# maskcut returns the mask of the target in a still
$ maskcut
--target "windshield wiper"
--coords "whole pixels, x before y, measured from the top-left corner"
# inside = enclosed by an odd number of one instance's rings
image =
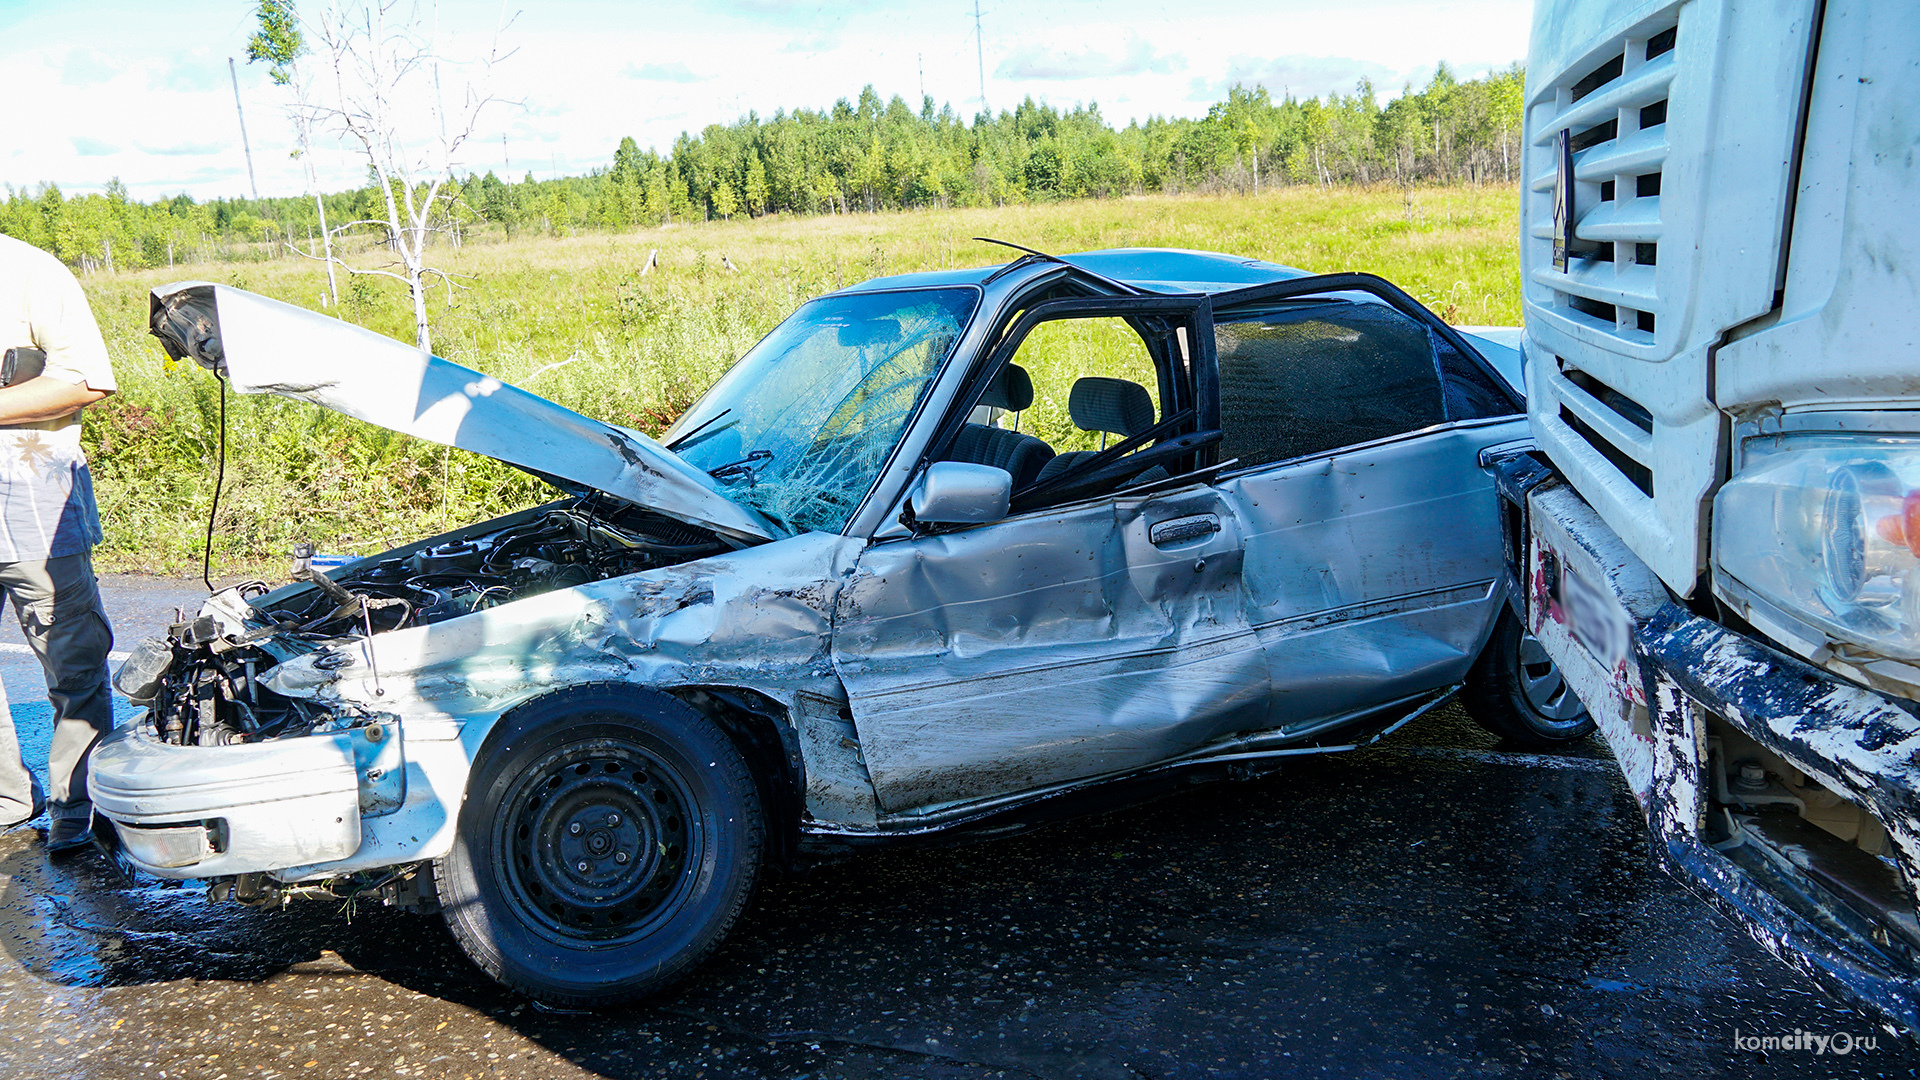
[[[729,480],[744,476],[752,487],[756,480],[755,464],[771,460],[774,455],[772,451],[760,449],[752,451],[744,458],[737,461],[721,465],[708,470],[708,475],[717,480]]]
[[[712,425],[732,411],[730,406],[722,410],[664,446],[668,451],[672,452]]]

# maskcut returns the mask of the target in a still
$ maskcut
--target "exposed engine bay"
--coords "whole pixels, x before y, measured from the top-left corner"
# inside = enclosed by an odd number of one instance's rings
[[[312,702],[276,693],[267,683],[270,670],[289,659],[348,640],[453,619],[534,595],[701,558],[729,549],[715,534],[604,495],[590,494],[534,508],[375,556],[330,574],[311,565],[311,547],[295,550],[294,583],[274,590],[263,582],[246,582],[215,595],[208,607],[231,613],[228,619],[206,612],[170,626],[166,639],[149,639],[133,649],[114,682],[135,704],[149,707],[148,719],[163,742],[178,745],[218,746],[267,740],[358,723]]]

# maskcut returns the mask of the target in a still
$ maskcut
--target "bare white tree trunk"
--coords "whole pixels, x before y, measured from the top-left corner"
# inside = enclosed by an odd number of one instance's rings
[[[339,299],[331,232],[328,228],[324,202],[317,188],[312,165],[309,160],[308,167],[309,188],[313,191],[328,280],[329,307],[338,308]]]
[[[249,177],[250,189],[253,199],[257,202],[259,198],[250,149],[244,122],[244,114],[241,104],[241,99],[237,81],[237,71],[233,58],[229,57],[229,66],[236,106],[236,110]]]
[[[317,200],[328,245],[326,258],[330,274],[336,262],[352,274],[385,276],[406,284],[414,310],[417,346],[431,352],[431,330],[426,301],[431,277],[453,285],[452,274],[427,263],[427,246],[436,225],[434,214],[458,163],[458,150],[476,130],[481,112],[494,100],[482,85],[494,64],[506,58],[497,45],[479,63],[479,79],[462,87],[460,108],[451,120],[441,103],[437,56],[430,30],[423,35],[417,9],[398,0],[364,0],[329,9],[308,25],[331,67],[331,101],[303,106],[309,121],[326,121],[363,155],[383,193],[383,215],[326,229],[323,208]],[[380,226],[397,265],[386,268],[352,266],[332,256],[331,233],[360,225]],[[419,113],[428,113],[436,123],[418,124]]]
[[[409,285],[415,317],[417,346],[423,352],[432,353],[431,332],[426,305],[426,285],[419,272],[410,267],[409,274]]]

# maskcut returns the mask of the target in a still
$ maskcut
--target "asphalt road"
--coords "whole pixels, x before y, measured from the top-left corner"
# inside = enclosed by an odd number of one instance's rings
[[[34,829],[0,835],[0,1078],[441,1077],[1255,1077],[1305,1075],[1480,1076],[1889,1076],[1915,1073],[1920,1049],[1790,972],[1650,865],[1639,812],[1597,744],[1549,764],[1503,751],[1455,712],[1443,712],[1397,733],[1389,746],[1335,758],[1293,761],[1274,777],[1194,787],[1141,806],[976,845],[873,853],[822,867],[801,881],[770,880],[728,944],[686,982],[647,1005],[598,1015],[542,1011],[497,990],[465,962],[435,917],[309,903],[275,915],[206,903],[197,889],[122,878],[94,852],[49,865]],[[137,640],[204,592],[186,583],[115,579],[106,584],[122,642]],[[0,667],[29,753],[44,754],[46,707],[12,626],[0,640]],[[1737,1050],[1735,1037],[1800,1032],[1876,1039],[1846,1055]]]

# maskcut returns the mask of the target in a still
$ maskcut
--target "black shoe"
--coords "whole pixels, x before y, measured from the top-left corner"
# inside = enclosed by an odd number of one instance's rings
[[[92,820],[90,815],[86,817],[57,817],[52,820],[45,844],[48,855],[67,853],[90,845],[93,839]]]

